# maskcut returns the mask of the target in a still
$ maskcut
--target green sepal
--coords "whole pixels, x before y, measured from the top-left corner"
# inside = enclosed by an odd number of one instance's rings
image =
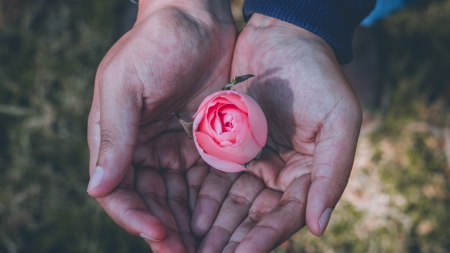
[[[247,163],[243,165],[246,169],[247,168],[251,162],[260,158],[261,157],[262,149],[256,156],[256,157],[252,159],[252,160]]]
[[[232,86],[233,86],[248,79],[252,77],[254,77],[255,76],[251,74],[247,74],[247,75],[240,76],[236,76],[231,82],[223,86],[220,90],[230,90]]]
[[[177,119],[180,123],[187,134],[189,139],[193,139],[193,122],[185,122],[185,121],[181,119],[179,115],[175,113],[172,114],[177,118]]]

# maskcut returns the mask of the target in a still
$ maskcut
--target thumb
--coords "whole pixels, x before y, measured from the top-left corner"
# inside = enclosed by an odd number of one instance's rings
[[[97,103],[99,112],[99,125],[98,129],[100,138],[99,143],[98,152],[91,152],[91,155],[97,155],[97,157],[91,157],[91,160],[96,160],[96,164],[91,167],[91,177],[87,191],[89,195],[96,198],[104,196],[111,192],[120,183],[131,166],[134,151],[137,141],[142,104],[142,91],[129,81],[125,82],[118,82],[117,79],[122,80],[132,80],[134,79],[116,78],[117,72],[112,75],[97,75],[96,80],[96,92],[93,104]]]
[[[334,208],[338,202],[347,184],[350,175],[355,153],[361,122],[361,113],[359,107],[349,108],[340,112],[331,113],[324,123],[319,133],[318,140],[314,155],[312,177],[312,183],[308,195],[306,213],[306,220],[308,228],[313,234],[319,236],[323,234],[327,226]]]

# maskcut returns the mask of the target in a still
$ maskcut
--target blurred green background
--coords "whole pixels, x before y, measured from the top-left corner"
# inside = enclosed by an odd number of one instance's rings
[[[0,0],[0,252],[151,252],[143,240],[130,236],[114,223],[86,193],[88,178],[88,154],[86,138],[86,127],[96,69],[103,56],[120,35],[121,25],[128,2],[124,0],[79,0],[67,1],[45,0]],[[304,228],[274,251],[279,252],[450,252],[450,4],[450,0],[424,0],[382,21],[376,27],[382,37],[384,66],[382,81],[384,85],[383,106],[370,112],[370,120],[365,125],[359,142],[354,168],[347,190],[334,212],[327,231],[321,238],[314,237]],[[233,1],[233,10],[240,24],[240,1]]]

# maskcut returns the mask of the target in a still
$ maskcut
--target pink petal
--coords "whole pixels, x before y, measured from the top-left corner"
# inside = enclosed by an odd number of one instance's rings
[[[222,122],[223,128],[224,129],[229,132],[231,131],[236,132],[240,131],[240,129],[243,124],[240,123],[241,119],[245,119],[247,122],[246,117],[247,119],[247,114],[233,106],[231,107],[237,110],[232,112],[233,113],[227,113],[230,111],[227,109],[222,109],[225,107],[220,108],[219,113]],[[227,127],[227,123],[231,124],[232,126],[228,125]]]
[[[197,116],[194,120],[193,131],[199,131],[207,134],[210,136],[215,136],[216,141],[218,141],[218,135],[221,131],[221,126],[216,125],[215,123],[219,123],[220,125],[220,119],[214,120],[214,117],[217,115],[216,110],[222,106],[221,104],[212,103],[206,106],[205,108],[205,112],[197,115]],[[197,128],[196,122],[202,115],[203,119],[200,119],[199,126],[199,128]]]
[[[219,145],[222,147],[225,147],[233,145],[233,143],[227,140],[222,140],[224,141],[220,141]]]
[[[227,163],[227,166],[239,166],[232,169],[223,168],[224,171],[242,171],[241,164],[245,163],[253,159],[265,144],[267,139],[267,122],[264,114],[256,101],[247,95],[238,93],[234,91],[219,91],[207,97],[201,104],[198,110],[194,116],[194,139],[198,149],[203,159],[214,167],[219,167],[218,161],[222,164]],[[229,102],[241,110],[240,115],[241,120],[237,123],[239,126],[238,130],[233,128],[233,132],[239,130],[237,136],[232,139],[226,139],[226,136],[218,136],[216,132],[212,130],[210,125],[207,120],[207,114],[211,117],[207,111],[218,104],[221,104],[220,108]],[[207,137],[202,139],[206,144],[209,150],[205,152],[200,146],[197,140],[197,135],[202,134],[197,132],[199,124]],[[236,144],[225,147],[221,147],[218,143],[222,143],[224,145],[229,145],[227,141],[232,142],[235,138]],[[221,158],[214,157],[211,152],[215,153],[219,151],[222,153]],[[232,157],[232,162],[220,159],[228,159]],[[248,129],[251,129],[252,134],[249,134]],[[217,143],[211,138],[216,138]],[[249,158],[245,159],[244,154]],[[217,112],[210,112],[215,114]]]
[[[201,157],[202,157],[204,161],[214,168],[225,172],[239,172],[245,170],[245,168],[243,165],[220,159],[211,155],[205,153],[203,149],[200,146],[197,141],[197,137],[198,131],[196,134],[194,131],[194,141],[197,148]]]
[[[219,103],[224,105],[233,104],[232,102],[231,102],[227,99],[221,96],[218,96],[214,98],[211,101],[211,103]]]
[[[216,113],[214,113],[214,115],[209,124],[214,132],[214,133],[218,135],[222,133],[223,132],[222,127],[222,123],[220,118],[218,114]]]
[[[223,104],[219,103],[214,106],[209,108],[208,109],[208,125],[213,129],[212,134],[208,133],[207,134],[212,137],[213,137],[216,142],[219,143],[222,139],[221,140],[220,135],[224,130],[222,124],[222,122],[219,116],[218,110],[220,110],[220,108],[224,106]]]
[[[241,143],[237,143],[233,145],[225,147],[222,147],[218,144],[209,136],[203,133],[199,132],[194,132],[194,136],[196,136],[198,144],[201,146],[205,153],[218,158],[224,160],[243,165],[244,164],[252,160],[260,152],[261,148],[256,142],[251,134],[247,134],[245,138]]]
[[[238,123],[235,131],[239,132],[236,138],[236,143],[241,143],[245,138],[245,137],[251,133],[250,128],[248,122],[248,115],[245,113],[241,113],[243,114],[239,123]]]
[[[239,132],[223,132],[223,133],[219,135],[220,142],[221,141],[230,141],[231,144],[232,142],[232,144],[236,143]]]
[[[193,131],[200,131],[205,133],[211,136],[215,134],[208,121],[208,117],[204,116],[199,123],[199,127],[198,129],[195,125],[195,122],[197,119],[198,118],[200,119],[200,117],[196,117],[194,121]]]
[[[265,116],[261,108],[255,100],[249,96],[245,94],[240,94],[243,102],[247,105],[249,125],[255,139],[261,147],[265,146],[267,140],[268,130],[267,121]]]
[[[231,162],[225,161],[209,155],[203,152],[199,152],[204,161],[214,168],[225,172],[240,172],[245,170],[246,168],[242,165]]]
[[[206,97],[205,98],[200,105],[197,111],[193,116],[193,118],[197,118],[197,115],[198,117],[200,113],[204,113],[205,110],[207,105],[209,104],[212,99],[216,96],[217,92],[215,93],[214,93]]]
[[[224,123],[227,122],[231,122],[233,120],[233,116],[232,116],[229,114],[223,114],[222,119],[222,120]]]
[[[233,104],[237,106],[240,109],[245,112],[247,112],[247,108],[245,104],[241,99],[241,94],[237,92],[228,90],[224,90],[226,91],[219,91],[212,94],[208,96],[204,99],[200,105],[198,111],[194,114],[193,118],[197,117],[199,113],[203,112],[206,108],[206,106],[212,102],[217,99],[218,102],[225,104]],[[229,103],[225,102],[225,100],[229,101]]]
[[[232,104],[234,105],[244,112],[248,113],[247,107],[245,103],[246,102],[241,99],[241,94],[237,92],[228,90],[226,91],[221,91],[221,93],[220,94],[222,98],[226,98],[230,103],[228,104]]]
[[[218,109],[218,112],[221,114],[225,114],[229,115],[233,117],[237,120],[240,121],[241,117],[243,111],[236,107],[237,106],[231,105],[224,105]]]

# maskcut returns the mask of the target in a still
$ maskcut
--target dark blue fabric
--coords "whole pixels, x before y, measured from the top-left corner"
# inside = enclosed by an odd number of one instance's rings
[[[248,20],[253,13],[258,13],[285,21],[303,28],[321,37],[331,45],[340,64],[346,64],[350,62],[353,56],[351,44],[355,28],[370,12],[374,8],[376,0],[245,0],[243,9],[245,19]]]

